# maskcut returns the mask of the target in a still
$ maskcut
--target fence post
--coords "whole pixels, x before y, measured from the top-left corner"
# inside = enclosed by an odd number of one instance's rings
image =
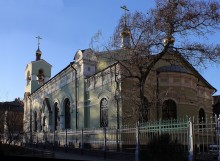
[[[217,121],[217,128],[218,142],[219,149],[218,156],[218,161],[220,161],[220,116],[219,114]]]
[[[116,140],[117,148],[117,152],[121,151],[120,150],[119,141],[119,129],[117,127],[116,132]]]
[[[139,122],[137,122],[136,127],[136,144],[135,157],[135,161],[139,161]]]
[[[83,133],[83,129],[82,127],[81,134],[81,148],[80,146],[81,150],[81,154],[83,155],[83,151],[84,153],[83,149],[84,151],[83,147],[84,149],[84,144]]]
[[[104,157],[106,160],[106,127],[103,128],[104,144],[104,150],[103,148],[104,152]]]
[[[55,148],[55,129],[54,127],[53,136],[53,151]]]
[[[159,122],[159,137],[161,134],[162,129],[161,131],[162,122],[162,119],[160,117]]]
[[[189,133],[188,132],[189,137],[189,152],[188,159],[189,161],[193,161],[193,130],[191,118],[189,118],[188,125],[189,129],[188,127]]]
[[[65,142],[66,145],[65,146],[65,152],[67,152],[67,128],[64,130],[66,131],[65,140],[66,144]]]

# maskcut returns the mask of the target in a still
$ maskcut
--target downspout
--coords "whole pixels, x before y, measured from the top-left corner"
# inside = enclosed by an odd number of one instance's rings
[[[75,122],[76,130],[78,127],[78,110],[77,106],[78,102],[77,97],[77,83],[78,85],[77,80],[77,69],[73,66],[74,62],[70,62],[71,69],[72,68],[75,72],[75,106],[76,110],[75,117],[76,118]]]
[[[32,113],[31,106],[32,102],[31,104],[31,98],[29,93],[28,96],[27,96],[30,101],[30,143],[32,144],[33,139],[32,141],[33,138],[32,137]]]
[[[115,93],[116,105],[117,113],[116,111],[117,115],[117,132],[116,137],[117,151],[120,151],[119,139],[119,135],[120,121],[119,123],[120,119],[119,117],[120,117],[119,111],[120,113],[119,108],[119,98],[120,92],[119,85],[118,74],[116,74],[117,71],[116,66],[115,64],[115,69],[114,74],[115,72],[115,78],[116,88]]]

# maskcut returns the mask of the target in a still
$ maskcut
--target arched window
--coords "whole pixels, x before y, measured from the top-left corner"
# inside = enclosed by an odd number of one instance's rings
[[[142,122],[147,122],[149,118],[148,119],[149,115],[148,116],[149,108],[149,103],[147,98],[145,96],[144,99],[144,103],[140,110],[139,111],[139,121]]]
[[[46,121],[46,116],[43,116],[43,128],[45,131]]]
[[[100,102],[100,127],[108,127],[108,102],[106,98],[102,98]]]
[[[59,115],[58,117],[59,111],[58,104],[59,103],[55,102],[54,106],[54,110],[55,112],[54,113],[55,117],[54,115],[55,120],[54,127],[55,125],[54,129],[57,130],[57,128],[59,121]]]
[[[162,119],[165,120],[177,119],[177,115],[176,104],[174,101],[169,99],[170,100],[167,100],[163,102],[162,111]]]
[[[29,72],[28,70],[26,79],[27,81],[27,85],[30,83],[31,79],[30,70]]]
[[[205,112],[203,108],[200,108],[199,113],[199,120],[200,126],[198,127],[203,128],[205,127],[206,118],[205,115]]]
[[[70,102],[68,98],[67,99],[66,98],[64,102],[65,112],[65,129],[69,129],[70,127]]]
[[[34,130],[36,133],[37,129],[37,112],[35,110],[34,115]]]

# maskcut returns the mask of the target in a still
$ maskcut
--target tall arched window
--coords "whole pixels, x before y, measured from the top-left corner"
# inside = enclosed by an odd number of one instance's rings
[[[34,115],[34,130],[36,133],[37,129],[37,112],[35,110]]]
[[[106,98],[102,98],[100,102],[100,127],[108,127],[108,102]]]
[[[203,108],[200,108],[199,113],[199,123],[202,124],[198,127],[203,128],[205,127],[206,118],[205,115],[205,112]]]
[[[165,120],[177,119],[177,113],[176,104],[173,100],[169,99],[170,100],[167,100],[163,102],[162,111],[162,119]]]
[[[45,132],[46,128],[46,126],[45,128],[46,124],[46,116],[43,116],[43,129]]]
[[[59,103],[55,102],[54,107],[54,112],[55,110],[54,115],[55,115],[54,118],[55,118],[54,129],[57,130],[58,123],[59,121],[59,116],[58,118],[59,111],[58,104]]]
[[[67,99],[66,98],[64,102],[65,112],[65,129],[69,129],[70,127],[70,102],[68,98]]]

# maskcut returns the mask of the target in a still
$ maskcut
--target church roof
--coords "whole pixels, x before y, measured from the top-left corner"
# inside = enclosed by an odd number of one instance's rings
[[[191,73],[192,74],[196,76],[197,76],[200,81],[204,82],[205,85],[209,88],[214,90],[214,94],[217,90],[202,76],[196,69],[195,69],[191,63],[189,63],[189,61],[180,54],[182,53],[176,52],[174,54],[179,57],[179,58],[183,60],[183,62],[190,71]]]
[[[174,51],[174,52],[171,53],[173,54],[183,60],[183,61],[186,66],[173,65],[169,65],[158,68],[157,70],[161,72],[178,72],[196,75],[200,81],[204,82],[205,85],[209,88],[215,90],[213,91],[217,91],[212,85],[207,82],[193,66],[179,53]],[[94,53],[97,58],[98,63],[99,63],[104,60],[105,61],[107,62],[107,66],[99,69],[97,69],[96,74],[95,72],[93,76],[100,72],[105,70],[109,67],[113,65],[117,64],[117,62],[118,58],[122,60],[122,61],[128,59],[126,52],[129,52],[125,49],[121,49],[117,50],[109,51],[98,52]],[[66,67],[49,80],[43,85],[34,91],[32,94],[36,92],[37,90],[41,88],[52,80],[65,70],[70,67],[70,65],[69,63]],[[90,49],[86,49],[84,50],[80,50],[82,53],[89,52],[92,50]],[[158,55],[150,55],[148,56],[153,58],[154,57]],[[74,60],[76,59],[76,55],[75,54]]]
[[[192,74],[192,72],[185,68],[186,67],[175,65],[171,65],[167,66],[164,66],[157,69],[157,71],[162,72],[178,72],[183,73]]]

